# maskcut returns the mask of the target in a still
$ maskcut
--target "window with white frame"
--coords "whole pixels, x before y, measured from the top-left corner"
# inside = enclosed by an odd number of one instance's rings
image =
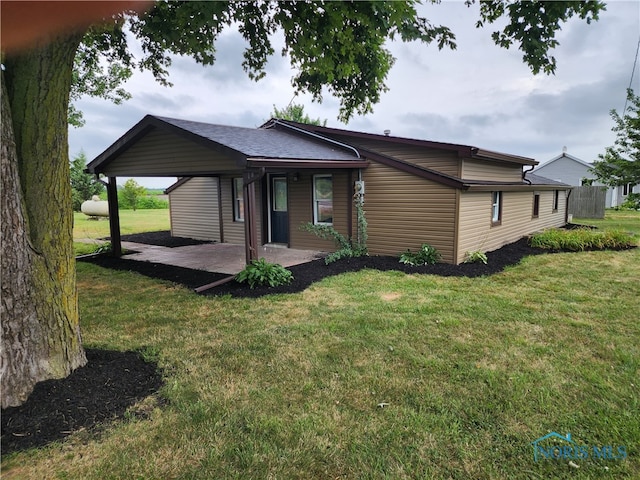
[[[553,205],[552,210],[553,212],[557,212],[558,211],[559,203],[559,190],[555,190],[554,192],[553,201]]]
[[[625,196],[630,194],[634,192],[633,191],[634,186],[632,183],[628,183],[623,186],[623,195],[625,195]]]
[[[233,194],[233,207],[234,221],[240,222],[244,222],[244,207],[243,184],[243,180],[241,177],[233,178]]]
[[[500,225],[502,217],[502,191],[497,191],[492,193],[492,225]]]
[[[333,183],[331,175],[313,175],[313,218],[314,224],[327,225],[333,225]]]

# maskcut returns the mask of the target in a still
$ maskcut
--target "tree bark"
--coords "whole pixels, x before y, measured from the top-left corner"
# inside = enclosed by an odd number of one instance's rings
[[[73,220],[69,169],[67,116],[71,78],[75,53],[83,35],[77,34],[69,37],[55,39],[43,47],[15,56],[6,56],[4,63],[6,68],[2,82],[2,259],[2,351],[0,357],[0,371],[2,391],[2,408],[24,403],[38,381],[67,376],[76,368],[86,364],[86,357],[81,343],[72,232]]]

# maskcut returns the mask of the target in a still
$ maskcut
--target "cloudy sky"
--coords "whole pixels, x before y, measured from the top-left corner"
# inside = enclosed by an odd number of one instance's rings
[[[326,94],[323,104],[312,103],[310,96],[299,95],[294,101],[305,105],[305,111],[313,118],[328,119],[327,126],[381,134],[388,128],[392,135],[468,145],[535,158],[542,163],[561,153],[565,145],[569,154],[590,162],[615,140],[609,110],[623,111],[626,89],[630,83],[640,35],[640,1],[609,1],[599,20],[589,25],[577,18],[571,19],[558,34],[560,45],[554,52],[558,64],[555,76],[533,75],[524,63],[518,50],[505,50],[494,45],[490,37],[493,28],[475,29],[479,6],[466,7],[462,1],[446,1],[439,5],[422,5],[419,12],[433,23],[449,26],[457,36],[457,51],[439,51],[435,45],[395,42],[386,45],[397,59],[387,81],[388,89],[371,115],[354,117],[346,126],[337,120],[339,101]],[[186,58],[176,58],[170,71],[171,89],[158,85],[148,73],[136,72],[125,87],[134,97],[119,107],[101,99],[83,98],[75,105],[84,112],[86,125],[80,129],[70,128],[70,155],[75,156],[83,149],[90,161],[147,114],[238,126],[257,127],[269,118],[274,106],[285,107],[295,95],[291,84],[292,71],[286,58],[275,55],[267,68],[267,76],[259,82],[250,81],[241,67],[244,42],[237,32],[227,30],[217,42],[217,63],[205,68]],[[174,179],[136,179],[148,187],[167,187]],[[636,64],[632,88],[640,93],[640,66]]]

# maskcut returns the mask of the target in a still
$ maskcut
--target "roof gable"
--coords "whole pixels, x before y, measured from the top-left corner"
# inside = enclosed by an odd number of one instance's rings
[[[88,172],[97,173],[102,172],[107,165],[155,129],[180,137],[221,153],[241,163],[250,158],[340,161],[357,160],[357,154],[327,142],[302,137],[283,131],[272,129],[260,129],[220,125],[147,115],[115,142],[87,165]]]
[[[563,153],[545,162],[537,167],[538,170],[546,167],[560,160],[565,159],[579,164],[588,168],[592,168],[593,165],[589,163],[567,153],[563,151]]]

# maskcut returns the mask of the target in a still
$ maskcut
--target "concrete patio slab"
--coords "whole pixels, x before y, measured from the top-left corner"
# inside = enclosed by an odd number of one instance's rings
[[[136,252],[123,255],[123,258],[140,261],[145,261],[232,275],[239,273],[245,266],[245,250],[243,245],[237,245],[221,243],[206,244],[171,248],[124,241],[122,245],[125,250]],[[326,255],[326,252],[292,249],[279,246],[267,246],[260,247],[258,256],[271,263],[277,263],[287,267],[308,262]]]

